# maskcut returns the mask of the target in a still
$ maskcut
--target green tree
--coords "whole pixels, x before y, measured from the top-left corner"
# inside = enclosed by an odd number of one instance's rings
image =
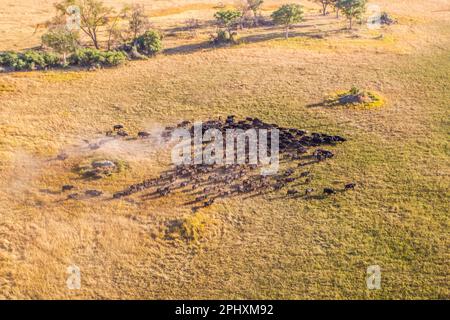
[[[214,16],[220,26],[226,28],[229,33],[231,34],[232,28],[237,22],[241,16],[243,14],[237,10],[232,9],[230,10],[221,10],[215,13]]]
[[[289,36],[289,30],[293,23],[297,23],[303,21],[303,11],[301,6],[297,4],[285,4],[278,9],[274,12],[273,12],[271,16],[275,23],[279,25],[283,25],[285,28],[285,34],[286,40]]]
[[[79,15],[79,27],[92,41],[96,49],[99,49],[99,42],[98,35],[102,28],[106,28],[111,18],[110,17],[114,12],[113,8],[105,6],[101,0],[65,0],[55,5],[55,7],[59,15],[63,17],[67,16],[71,17]],[[78,8],[70,12],[72,8]]]
[[[251,10],[253,14],[254,18],[254,25],[257,26],[258,26],[259,22],[258,20],[259,14],[261,7],[264,2],[264,0],[246,0],[248,5],[249,10]]]
[[[322,6],[322,14],[325,16],[327,13],[327,9],[329,5],[332,5],[333,1],[334,0],[315,0],[315,2],[317,2],[321,4]]]
[[[138,36],[142,34],[146,31],[147,31],[150,26],[150,23],[148,18],[145,13],[144,5],[135,4],[131,9],[131,13],[129,19],[129,31],[131,34],[132,41],[135,42]]]
[[[340,6],[341,0],[331,0],[331,5],[333,6],[336,13],[336,18],[339,18]]]
[[[339,8],[343,13],[346,17],[349,22],[349,29],[352,29],[354,19],[361,19],[366,10],[366,6],[367,0],[340,0],[339,3]]]
[[[150,30],[148,31],[147,31],[136,39],[135,43],[137,48],[139,52],[145,53],[147,55],[153,55],[157,53],[162,50],[163,47],[162,42],[162,38],[161,36],[158,32]]]
[[[72,32],[64,28],[56,28],[51,30],[42,36],[42,41],[43,45],[52,48],[56,52],[62,55],[63,63],[66,64],[67,62],[67,55],[70,53],[75,51],[78,46],[78,40],[79,36],[77,32]]]
[[[110,51],[115,44],[120,41],[124,41],[123,30],[119,22],[123,19],[128,18],[128,12],[132,9],[129,5],[124,5],[122,9],[118,13],[112,12],[114,14],[110,17],[108,17],[108,22],[106,26],[108,35],[107,46],[107,50]]]

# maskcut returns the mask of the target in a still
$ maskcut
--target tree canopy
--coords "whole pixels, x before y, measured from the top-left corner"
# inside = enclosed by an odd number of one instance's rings
[[[285,33],[285,37],[288,38],[289,36],[289,30],[293,23],[297,23],[303,21],[303,10],[301,5],[295,4],[284,4],[280,8],[273,12],[271,16],[275,23],[280,25],[284,25],[286,30]]]

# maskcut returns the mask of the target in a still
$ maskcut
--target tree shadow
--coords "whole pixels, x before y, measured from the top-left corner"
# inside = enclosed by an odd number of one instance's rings
[[[196,31],[201,30],[205,30],[215,25],[215,21],[214,20],[200,21],[197,20],[195,23],[194,20],[192,24],[187,23],[190,21],[186,21],[186,25],[182,26],[177,26],[171,27],[164,29],[164,32],[170,34],[179,32]]]
[[[216,46],[211,43],[208,41],[205,42],[197,43],[183,45],[166,49],[162,52],[167,55],[188,54],[194,53],[199,51],[212,50],[216,48],[219,48],[221,46]]]
[[[315,108],[328,107],[324,101],[321,102],[315,103],[314,103],[306,105],[306,108]]]
[[[203,41],[205,42],[186,44],[166,49],[162,52],[167,55],[186,54],[194,53],[199,51],[212,50],[220,48],[229,47],[233,46],[233,44],[228,44],[216,45],[209,41]],[[264,29],[267,33],[249,35],[240,37],[237,44],[245,44],[258,43],[278,39],[285,39],[285,32],[281,30],[280,31],[278,26],[274,26],[272,27],[264,27]],[[289,39],[297,38],[312,39],[325,39],[337,33],[341,32],[346,28],[339,28],[339,29],[324,31],[312,31],[304,32],[292,30],[289,34]],[[314,24],[306,24],[304,25],[296,26],[295,29],[302,29],[317,26]]]
[[[280,30],[274,31],[279,28],[274,26],[273,28],[267,29],[274,32],[246,36],[239,38],[239,41],[243,43],[255,43],[273,40],[278,39],[285,39],[285,32]],[[339,29],[324,31],[310,31],[304,32],[293,30],[289,32],[289,39],[297,38],[312,39],[325,39],[344,30],[343,28],[337,28]],[[317,26],[312,24],[308,24],[295,27],[295,29],[302,29]]]

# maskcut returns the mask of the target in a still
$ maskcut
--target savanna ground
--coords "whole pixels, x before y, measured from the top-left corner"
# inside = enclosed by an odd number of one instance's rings
[[[281,27],[268,27],[239,31],[241,45],[213,49],[204,45],[212,29],[203,26],[192,39],[176,29],[188,18],[211,19],[216,2],[177,1],[176,5],[171,2],[144,0],[152,22],[166,32],[166,53],[147,61],[131,62],[122,67],[97,71],[61,71],[0,74],[0,298],[134,298],[141,299],[188,298],[301,299],[322,298],[357,299],[449,298],[449,173],[450,33],[450,3],[446,0],[372,0],[398,19],[399,24],[372,31],[361,25],[352,33],[344,31],[345,21],[318,15],[318,6],[304,0],[308,19],[294,28],[292,39],[283,40]],[[133,133],[141,129],[169,125],[181,120],[204,120],[230,114],[258,117],[270,123],[341,135],[349,140],[335,149],[336,157],[313,168],[312,187],[337,186],[354,180],[358,185],[355,191],[318,200],[286,199],[275,194],[254,198],[229,198],[201,211],[207,225],[197,243],[166,237],[168,223],[194,215],[180,194],[150,201],[94,199],[81,201],[67,200],[59,192],[62,184],[72,183],[82,190],[96,188],[112,194],[128,185],[156,175],[168,167],[169,151],[128,148],[120,146],[91,155],[72,147],[109,129],[113,124],[122,123]],[[34,26],[52,15],[51,1],[22,1],[2,0],[0,7],[0,50],[28,48],[39,44],[39,32],[33,36]],[[379,91],[386,99],[386,106],[373,109],[309,107],[322,101],[327,94],[353,86]],[[93,157],[108,157],[124,161],[127,169],[112,177],[95,182],[80,180],[72,167]],[[365,280],[368,265],[380,265],[382,272],[382,290],[367,290]],[[74,264],[81,269],[81,290],[69,290],[66,285],[67,267]],[[55,161],[54,157],[66,147],[75,150],[66,161]],[[263,13],[267,16],[281,2],[267,1]],[[125,1],[106,1],[117,5]]]

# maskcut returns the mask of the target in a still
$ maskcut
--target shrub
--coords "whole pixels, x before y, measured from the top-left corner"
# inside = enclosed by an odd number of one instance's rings
[[[229,32],[224,30],[219,30],[217,33],[217,38],[216,36],[215,40],[220,43],[229,42],[231,38],[231,36]]]
[[[43,69],[47,67],[54,67],[59,65],[59,60],[58,56],[52,53],[48,53],[30,50],[23,53],[7,52],[0,54],[0,65],[6,67],[11,68],[17,71],[26,70]]]
[[[15,66],[19,58],[18,54],[13,52],[2,52],[0,56],[0,62],[2,66],[6,67],[15,68]]]
[[[70,57],[69,60],[71,64],[82,66],[93,66],[99,64],[103,64],[104,62],[104,58],[99,50],[95,49],[87,48],[82,48],[84,49],[79,49],[74,52]]]
[[[70,63],[76,65],[88,67],[93,66],[99,65],[112,66],[116,66],[124,62],[127,58],[126,54],[121,51],[109,51],[103,52],[96,49],[87,48],[76,50],[70,57]]]
[[[8,52],[0,53],[0,66],[12,69],[16,71],[26,70],[43,69],[50,67],[54,67],[61,66],[59,54],[49,53],[30,50],[24,53]],[[82,66],[93,66],[97,65],[112,66],[116,66],[122,63],[127,59],[127,55],[121,51],[111,51],[103,52],[96,49],[81,49],[78,50],[70,56],[70,64]]]
[[[27,69],[32,70],[36,68],[44,69],[47,65],[43,53],[38,52],[30,50],[25,52],[21,58],[24,60],[27,66]]]
[[[108,51],[103,53],[102,53],[104,57],[104,63],[109,66],[116,66],[122,64],[127,59],[127,55],[124,52],[120,51]]]
[[[31,70],[36,68],[36,66],[42,67],[41,66],[45,67],[45,62],[40,54],[36,52],[32,51],[28,51],[25,53],[6,52],[1,55],[2,66],[6,67],[11,68],[17,71],[26,70]]]
[[[218,29],[216,36],[212,36],[212,40],[213,44],[218,45],[218,44],[235,43],[237,42],[235,38],[236,37],[236,33],[230,33],[229,31],[220,29],[219,31]]]
[[[59,56],[53,53],[44,53],[43,56],[45,62],[47,67],[53,67],[60,66],[60,61]]]
[[[138,47],[139,52],[145,53],[147,55],[153,55],[157,53],[162,50],[163,46],[162,45],[162,38],[161,36],[158,32],[150,30],[141,35],[136,40],[137,49]]]
[[[361,91],[358,87],[354,86],[351,86],[353,87],[349,90],[349,94],[353,95],[357,95],[361,93]]]
[[[339,91],[332,95],[326,99],[324,105],[329,107],[340,106],[344,106],[351,107],[349,106],[361,107],[366,108],[379,107],[384,105],[384,100],[378,93],[371,91],[363,90],[354,86],[349,90],[343,91]]]
[[[20,56],[14,65],[14,69],[17,71],[32,70],[32,67],[34,66],[29,65],[25,60],[21,59],[21,57]]]

